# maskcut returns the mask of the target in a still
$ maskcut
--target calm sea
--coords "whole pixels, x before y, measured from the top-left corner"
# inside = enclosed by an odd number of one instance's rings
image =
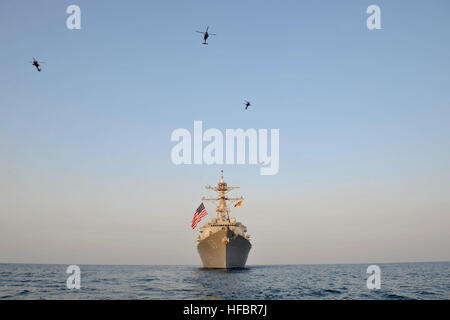
[[[0,264],[0,299],[446,299],[450,299],[450,262],[379,264],[381,271],[381,290],[369,290],[366,285],[368,265],[358,264],[330,265],[284,265],[250,266],[246,269],[229,271],[219,270],[207,270],[194,266],[122,266],[100,265],[80,265],[81,273],[81,288],[69,290],[66,286],[67,277],[66,270],[69,265]]]

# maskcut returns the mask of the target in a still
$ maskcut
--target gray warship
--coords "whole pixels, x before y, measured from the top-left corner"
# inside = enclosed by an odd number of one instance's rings
[[[197,238],[198,245],[197,248],[204,268],[222,268],[226,269],[239,268],[245,268],[246,261],[251,247],[250,236],[246,235],[247,229],[242,223],[236,221],[236,219],[229,216],[230,210],[226,201],[242,201],[244,197],[236,198],[231,198],[227,197],[227,193],[232,190],[239,188],[230,186],[223,180],[223,172],[221,178],[217,186],[206,186],[206,189],[212,190],[218,193],[218,198],[207,198],[203,197],[202,200],[218,201],[216,210],[217,217],[206,223],[200,229],[201,234]]]

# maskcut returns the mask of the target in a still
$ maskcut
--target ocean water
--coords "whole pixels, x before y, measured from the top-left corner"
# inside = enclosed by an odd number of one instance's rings
[[[369,290],[366,285],[367,277],[366,270],[369,265],[357,264],[329,265],[281,265],[253,266],[240,270],[208,270],[193,266],[122,266],[100,265],[80,265],[81,273],[81,288],[69,290],[66,286],[66,281],[69,275],[66,271],[68,265],[0,264],[0,299],[159,299],[379,299],[450,299],[450,262],[379,264],[381,271],[381,289]]]

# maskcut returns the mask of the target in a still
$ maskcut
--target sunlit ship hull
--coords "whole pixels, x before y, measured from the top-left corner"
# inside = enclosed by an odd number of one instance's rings
[[[214,233],[204,239],[200,240],[197,248],[203,264],[203,268],[224,268],[228,269],[233,268],[244,268],[246,263],[251,246],[250,241],[240,235],[238,235],[231,231],[224,228],[225,229]]]

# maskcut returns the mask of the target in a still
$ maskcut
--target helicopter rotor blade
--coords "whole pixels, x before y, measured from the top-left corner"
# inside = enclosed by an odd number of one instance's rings
[[[206,32],[208,32],[209,28],[209,26],[207,26]]]
[[[204,34],[204,32],[198,31],[195,32],[199,33]]]

